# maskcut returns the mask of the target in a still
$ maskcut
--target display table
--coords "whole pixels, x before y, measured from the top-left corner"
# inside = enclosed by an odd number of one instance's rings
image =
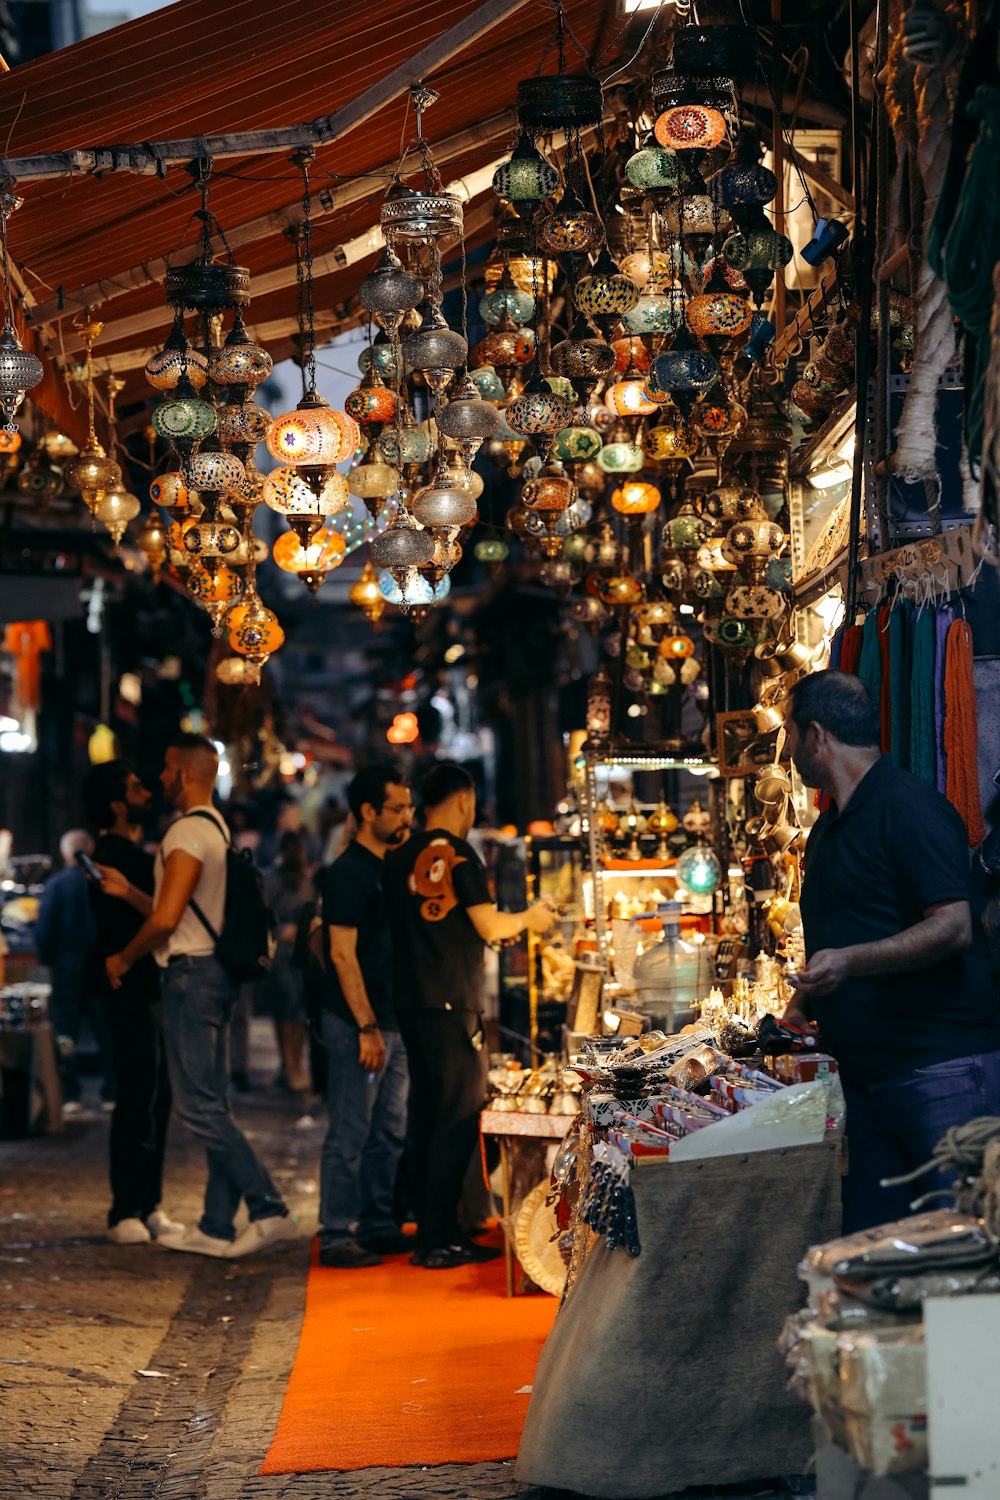
[[[563,1139],[576,1119],[576,1115],[556,1115],[485,1109],[480,1118],[481,1135],[497,1140],[500,1156],[503,1215],[505,1226],[510,1225],[525,1193],[535,1186],[539,1178],[540,1164],[535,1163],[531,1181],[525,1185],[519,1182],[518,1164],[521,1154],[520,1147],[527,1142],[554,1143]],[[507,1229],[504,1238],[507,1294],[510,1298],[516,1295],[516,1256],[511,1232]]]
[[[23,1027],[0,1027],[0,1135],[14,1136],[28,1134],[36,1130],[57,1131],[62,1127],[62,1096],[57,1067],[54,1033],[50,1023],[44,1022]]]
[[[812,1451],[809,1408],[787,1389],[788,1373],[776,1344],[786,1317],[804,1301],[796,1266],[807,1248],[840,1232],[840,1145],[832,1137],[820,1144],[698,1161],[643,1163],[630,1173],[642,1250],[637,1259],[598,1240],[585,1262],[539,1359],[516,1470],[520,1482],[602,1497],[655,1497],[698,1485],[731,1483],[806,1470]]]

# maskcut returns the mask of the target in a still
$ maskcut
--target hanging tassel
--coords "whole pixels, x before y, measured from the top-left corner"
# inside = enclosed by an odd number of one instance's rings
[[[935,754],[934,708],[934,692],[935,616],[931,609],[925,608],[914,621],[912,636],[913,642],[910,689],[911,693],[910,716],[910,768],[913,774],[934,786],[936,773]]]
[[[949,630],[946,643],[944,741],[946,756],[946,794],[966,823],[969,845],[974,848],[983,842],[986,832],[981,812],[978,784],[978,729],[973,670],[972,633],[965,619],[954,622]]]

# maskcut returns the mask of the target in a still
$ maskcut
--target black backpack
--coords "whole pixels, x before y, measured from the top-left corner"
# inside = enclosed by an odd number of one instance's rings
[[[273,916],[266,899],[262,877],[254,865],[249,851],[235,849],[228,833],[210,813],[196,810],[184,816],[203,818],[211,822],[226,839],[226,886],[222,930],[217,932],[193,899],[189,903],[193,912],[214,940],[215,955],[233,981],[243,983],[263,979],[271,964],[275,948]]]

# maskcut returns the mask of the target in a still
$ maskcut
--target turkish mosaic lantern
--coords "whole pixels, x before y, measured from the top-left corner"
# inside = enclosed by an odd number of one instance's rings
[[[685,317],[684,294],[680,288],[674,287],[664,290],[655,283],[644,291],[633,309],[624,315],[623,322],[629,333],[638,335],[649,334],[667,335],[676,332],[683,324]]]
[[[497,197],[512,204],[518,209],[531,207],[554,195],[559,188],[559,175],[557,170],[544,160],[534,143],[526,135],[522,135],[509,160],[498,167],[493,176],[492,187]]]
[[[738,338],[750,329],[752,314],[746,299],[728,290],[717,290],[694,296],[687,302],[686,319],[689,330],[698,337]]]
[[[405,366],[400,348],[394,346],[384,330],[380,330],[372,344],[363,348],[358,358],[358,367],[363,376],[373,368],[382,379],[397,386],[405,373]]]
[[[145,375],[148,382],[154,389],[165,392],[174,390],[182,377],[186,375],[189,383],[193,389],[198,390],[205,386],[208,373],[208,363],[205,356],[190,346],[184,334],[182,325],[176,325],[162,348],[151,356],[145,366]]]
[[[786,609],[786,601],[783,595],[776,590],[762,584],[750,584],[744,583],[736,585],[727,592],[725,606],[728,613],[741,620],[767,620],[774,619]]]
[[[351,457],[360,445],[360,433],[356,422],[348,415],[330,408],[321,398],[314,398],[318,404],[302,404],[295,410],[280,417],[273,422],[267,437],[267,449],[280,463],[298,468],[328,467]]]
[[[557,208],[551,213],[540,218],[536,225],[536,236],[539,247],[548,254],[553,256],[590,254],[597,250],[604,240],[604,227],[598,215],[585,209],[572,188],[567,188]]]
[[[702,517],[697,514],[691,501],[685,501],[676,515],[663,526],[663,545],[681,554],[695,554],[700,546],[707,540],[710,533],[709,523]]]
[[[603,251],[589,275],[581,277],[574,290],[574,302],[578,310],[591,318],[601,327],[613,325],[635,306],[639,299],[639,288],[616,268],[607,252]]]
[[[515,325],[520,326],[532,320],[536,310],[535,298],[529,293],[521,290],[515,285],[509,271],[506,267],[498,286],[480,299],[479,310],[484,322],[493,327],[501,323],[505,316]]]
[[[537,478],[527,481],[522,490],[521,500],[526,509],[546,515],[563,512],[577,500],[578,492],[575,483],[567,476],[560,462],[552,461],[544,465]]]
[[[789,263],[793,253],[791,241],[768,223],[761,212],[761,223],[756,227],[742,229],[725,241],[722,248],[722,253],[728,265],[741,273],[753,292],[754,298],[759,307],[776,271]]]
[[[711,177],[707,185],[710,195],[720,208],[728,210],[755,206],[760,207],[772,201],[776,195],[778,184],[776,175],[757,160],[749,161],[738,161],[722,169]]]
[[[693,656],[695,651],[695,643],[687,633],[681,630],[677,630],[672,633],[664,636],[660,641],[657,648],[661,657],[672,662],[677,662]]]
[[[601,470],[608,474],[619,475],[627,475],[639,472],[644,464],[643,449],[626,437],[616,438],[603,446],[597,457],[596,461]]]
[[[314,594],[330,572],[340,564],[346,552],[346,543],[340,533],[332,529],[322,529],[304,544],[293,531],[286,532],[277,538],[272,548],[272,558],[279,568],[298,577]]]
[[[657,509],[661,502],[661,493],[654,485],[641,481],[629,481],[612,492],[611,501],[613,508],[621,514],[629,517],[650,515]]]
[[[697,451],[698,443],[692,427],[677,408],[669,405],[660,408],[662,414],[656,424],[646,429],[642,436],[641,445],[644,452],[649,458],[657,462],[669,462],[689,458]]]
[[[243,588],[242,580],[231,568],[221,565],[211,572],[201,564],[195,563],[190,569],[185,586],[189,594],[209,615],[212,621],[214,636],[219,637],[222,633],[222,622],[227,612],[240,595]]]
[[[479,342],[479,356],[497,371],[502,381],[508,383],[519,370],[535,359],[536,345],[534,332],[530,329],[518,327],[506,314],[497,326]]]
[[[514,432],[524,436],[551,436],[570,423],[573,413],[572,403],[567,399],[551,391],[536,374],[524,388],[522,392],[509,403],[506,409],[507,422]]]
[[[670,350],[655,357],[652,361],[646,383],[646,395],[657,404],[673,403],[687,414],[695,402],[710,390],[719,378],[719,364],[713,355],[696,347],[681,332]]]
[[[222,451],[202,450],[192,455],[187,467],[188,484],[198,493],[219,494],[228,490],[239,491],[246,480],[246,471],[242,462],[235,455]]]
[[[377,372],[371,370],[364,377],[360,385],[347,396],[344,405],[345,413],[361,426],[384,424],[393,420],[398,402],[397,394],[387,387]]]
[[[646,398],[644,378],[620,380],[609,386],[605,392],[604,399],[607,406],[616,416],[623,417],[647,416],[657,411],[656,403]]]
[[[728,443],[738,436],[746,425],[747,417],[746,409],[738,402],[731,398],[716,399],[710,395],[693,408],[690,420],[692,429],[703,438]]]
[[[243,325],[241,312],[238,308],[233,325],[222,345],[211,352],[208,363],[208,375],[217,386],[229,388],[229,400],[235,402],[262,383],[271,373],[273,362],[268,351],[250,339]]]
[[[704,497],[703,508],[706,514],[728,526],[739,520],[760,517],[764,514],[760,498],[755,490],[739,485],[720,485]]]
[[[244,450],[247,454],[266,438],[271,422],[269,414],[252,400],[241,403],[226,403],[217,407],[217,426],[216,431],[219,441],[224,447]]]
[[[470,378],[482,399],[496,405],[506,400],[506,390],[495,369],[491,365],[485,364],[470,371]]]
[[[643,145],[626,163],[625,170],[629,183],[642,192],[677,192],[682,180],[682,170],[675,151],[662,146],[656,137],[650,137]]]
[[[600,381],[608,376],[615,367],[615,353],[603,339],[594,337],[585,320],[578,319],[574,324],[569,337],[553,346],[550,355],[551,369],[570,380],[578,397],[585,402]]]
[[[565,463],[584,463],[597,457],[603,447],[601,436],[593,427],[586,425],[570,425],[559,430],[553,439],[552,450],[553,457]]]
[[[199,503],[197,496],[192,497],[184,475],[178,471],[168,471],[158,476],[151,481],[149,489],[150,498],[153,503],[169,510],[176,519],[190,513],[193,501]]]
[[[703,105],[693,104],[681,104],[668,109],[657,118],[654,127],[655,138],[661,147],[674,152],[694,149],[709,151],[722,144],[726,138],[728,132],[726,120],[720,111]]]
[[[256,665],[263,666],[269,658],[284,643],[284,634],[275,614],[265,606],[254,591],[251,597],[234,605],[230,611],[227,619],[229,644],[234,651]]]
[[[737,521],[728,531],[726,539],[741,567],[745,567],[755,579],[761,576],[767,560],[781,551],[786,539],[781,527],[765,517]]]
[[[628,334],[612,340],[611,347],[615,358],[614,368],[616,373],[623,374],[631,369],[647,375],[650,367],[651,356],[642,337],[638,335]]]

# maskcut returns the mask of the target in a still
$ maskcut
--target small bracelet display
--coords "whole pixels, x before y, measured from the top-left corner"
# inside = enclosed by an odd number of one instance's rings
[[[374,1033],[380,1029],[378,1023],[374,1021],[363,1026],[359,1027],[359,1034],[364,1035]]]

